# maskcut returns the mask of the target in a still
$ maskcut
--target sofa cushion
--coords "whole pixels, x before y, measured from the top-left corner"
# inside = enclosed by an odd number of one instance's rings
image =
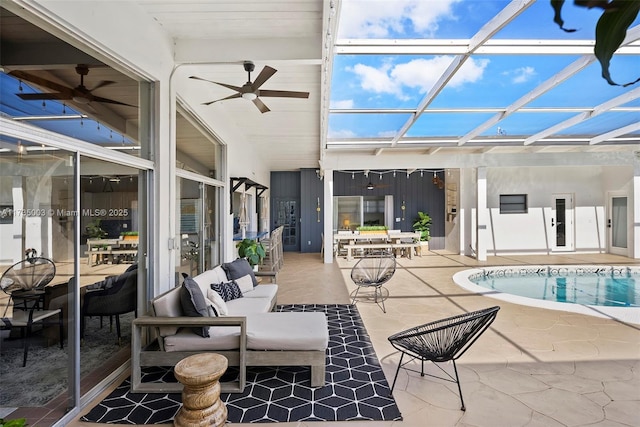
[[[305,312],[301,313],[256,313],[247,315],[247,350],[281,350],[304,351],[318,351],[326,350],[329,341],[326,314],[318,312]],[[164,340],[166,351],[210,351],[233,350],[239,348],[239,328],[234,326],[230,327],[214,326],[209,328],[210,337],[204,339],[184,329]]]
[[[279,312],[275,313],[255,313],[247,316],[247,349],[254,350],[326,350],[329,340],[329,336],[326,315],[320,312]]]
[[[243,292],[243,297],[248,298],[260,298],[275,299],[278,289],[278,285],[274,284],[261,284],[258,286],[253,288],[252,292]]]
[[[182,316],[182,311],[180,297],[181,286],[179,287],[175,287],[159,296],[153,300],[152,307],[154,315],[158,317],[178,317]],[[173,335],[178,331],[179,327],[175,326],[166,326],[158,328],[161,337],[165,337]]]
[[[209,328],[210,338],[203,338],[194,334],[190,329],[183,329],[174,335],[169,336],[164,338],[164,347],[166,352],[183,351],[187,351],[192,352],[218,350],[216,351],[227,350],[233,350],[239,348],[240,327],[229,327],[215,326]]]
[[[238,285],[234,280],[230,282],[220,283],[212,283],[211,288],[219,294],[225,302],[226,302],[240,298],[242,298],[243,295]]]
[[[185,278],[180,291],[180,301],[182,310],[185,316],[192,317],[204,317],[209,315],[208,305],[202,292],[198,284],[191,277],[185,277]],[[192,328],[195,333],[203,337],[208,337],[209,335],[207,327],[196,327]]]
[[[235,279],[232,280],[237,283],[243,295],[248,292],[252,292],[254,288],[253,283],[251,276],[248,274],[242,277]]]
[[[219,316],[223,316],[228,315],[228,310],[226,302],[222,298],[217,292],[210,288],[207,291],[207,299],[211,302],[213,306],[216,310]]]
[[[226,263],[222,264],[222,268],[226,273],[227,278],[230,280],[234,280],[249,274],[252,279],[253,286],[257,286],[257,281],[253,270],[251,266],[246,259],[242,258],[238,258],[230,263]]]
[[[267,313],[271,310],[272,304],[272,300],[265,298],[241,298],[233,300],[227,302],[228,314],[230,316],[245,316],[252,313]]]
[[[207,289],[209,289],[211,283],[220,283],[229,281],[227,277],[225,272],[220,265],[210,270],[205,271],[198,275],[193,277],[200,287],[201,291],[206,295]]]

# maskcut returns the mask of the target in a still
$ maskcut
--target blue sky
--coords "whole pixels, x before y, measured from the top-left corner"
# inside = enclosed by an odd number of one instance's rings
[[[343,0],[339,24],[338,39],[469,39],[488,21],[508,5],[509,1],[471,0]],[[415,108],[453,59],[451,55],[428,56],[410,55],[337,55],[334,59],[331,93],[331,108]],[[511,104],[578,59],[580,55],[473,55],[428,108],[454,108],[505,107]],[[601,14],[600,10],[577,7],[569,0],[565,4],[563,12],[566,27],[578,29],[573,33],[564,33],[553,21],[553,11],[548,0],[539,0],[493,37],[497,39],[528,39],[593,40],[596,23]],[[600,76],[600,64],[595,62],[532,102],[526,107],[592,107],[632,89],[610,86]],[[329,138],[382,137],[392,135],[404,124],[408,116],[404,114],[330,114]],[[455,117],[447,117],[443,114],[424,114],[406,136],[430,136],[463,135],[493,115],[485,113],[456,113]],[[530,134],[575,115],[570,113],[518,113],[507,119],[503,126],[512,134]],[[636,56],[614,56],[611,68],[613,80],[624,82],[636,79],[640,74],[640,59]],[[623,126],[634,114],[613,113],[607,118],[582,127],[598,133],[616,127],[617,119]],[[489,129],[483,135],[494,135],[498,129]],[[633,23],[638,26],[640,18]]]

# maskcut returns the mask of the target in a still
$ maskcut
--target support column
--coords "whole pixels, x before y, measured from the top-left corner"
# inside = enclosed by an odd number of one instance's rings
[[[477,235],[476,244],[476,257],[478,261],[487,261],[487,243],[489,238],[488,225],[487,196],[487,184],[486,177],[487,171],[486,167],[477,167],[476,191],[477,195],[476,202],[477,227],[476,230]]]
[[[631,195],[632,211],[632,219],[631,223],[632,225],[631,246],[629,256],[635,259],[640,259],[640,152],[635,152],[634,161],[634,167],[632,183],[630,191]]]
[[[334,211],[333,202],[333,169],[329,170],[324,170],[324,176],[323,180],[324,184],[324,217],[323,215],[324,223],[324,263],[333,263],[333,209]]]

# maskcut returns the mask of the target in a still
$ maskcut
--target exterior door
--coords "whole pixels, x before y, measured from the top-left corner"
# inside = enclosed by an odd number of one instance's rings
[[[569,194],[558,194],[553,196],[552,204],[551,227],[551,241],[552,251],[559,252],[574,251],[575,247],[573,230],[574,224],[574,217],[573,196]]]
[[[273,229],[283,225],[282,239],[283,249],[285,251],[300,251],[300,246],[299,233],[300,229],[299,222],[299,200],[295,199],[281,198],[277,198],[273,207],[275,212]]]
[[[628,226],[627,205],[628,201],[626,195],[621,195],[611,194],[609,198],[607,223],[609,250],[610,253],[627,256],[628,252]]]

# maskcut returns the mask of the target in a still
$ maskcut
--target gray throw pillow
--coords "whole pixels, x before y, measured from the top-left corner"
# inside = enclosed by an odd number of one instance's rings
[[[209,311],[204,296],[197,283],[190,277],[185,277],[180,292],[180,300],[182,309],[185,316],[194,317],[204,317],[209,316]],[[193,327],[193,332],[203,337],[209,337],[209,327]]]
[[[221,265],[226,274],[229,280],[235,280],[244,276],[248,274],[251,276],[254,287],[258,285],[253,269],[246,259],[242,258],[238,258],[230,263],[225,263]]]

